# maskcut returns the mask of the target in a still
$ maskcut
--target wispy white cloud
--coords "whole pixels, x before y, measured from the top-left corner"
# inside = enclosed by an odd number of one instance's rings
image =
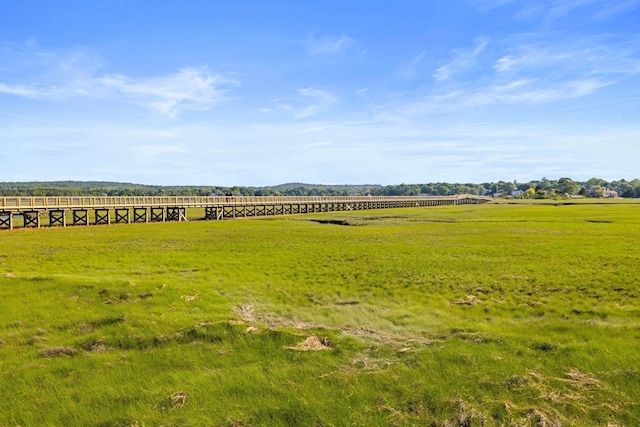
[[[450,111],[465,108],[493,105],[531,105],[549,103],[583,97],[594,93],[614,83],[612,81],[602,80],[595,78],[586,78],[555,82],[545,82],[543,79],[531,79],[512,80],[507,83],[482,86],[463,90],[454,90],[443,94],[427,96],[412,100],[391,108],[396,114],[406,114],[412,116],[429,114],[435,112]]]
[[[85,81],[72,81],[66,82],[62,81],[58,82],[26,83],[9,84],[0,82],[0,92],[9,95],[33,99],[63,99],[78,96],[84,96],[93,97],[106,95],[104,89],[97,85],[95,81],[83,80]]]
[[[315,115],[320,112],[326,110],[339,102],[338,97],[327,91],[312,87],[309,88],[299,89],[299,93],[306,98],[310,99],[314,102],[305,107],[295,115],[298,119]]]
[[[533,46],[521,46],[516,48],[518,52],[516,53],[503,56],[496,61],[494,67],[497,72],[504,72],[517,71],[520,69],[529,67],[544,68],[555,64],[561,61],[570,59],[573,53],[569,52],[553,52]]]
[[[477,41],[475,47],[472,49],[456,49],[452,51],[451,58],[448,62],[441,66],[434,72],[433,76],[437,81],[441,81],[449,79],[454,74],[470,69],[477,65],[477,58],[488,45],[488,40],[482,38]]]
[[[340,102],[339,97],[329,91],[315,87],[304,88],[298,89],[298,95],[278,99],[274,100],[277,109],[290,112],[295,118],[299,119],[314,116],[336,105]],[[262,109],[266,112],[272,111],[269,109]]]
[[[307,44],[310,53],[316,55],[334,55],[346,52],[357,46],[356,40],[344,34],[336,37],[319,37],[313,36],[308,39]]]
[[[223,98],[223,87],[230,84],[237,84],[237,82],[220,74],[211,74],[206,67],[199,68],[185,68],[172,75],[148,79],[133,79],[120,75],[104,76],[95,81],[141,104],[146,105],[155,110],[168,116],[175,117],[183,110],[208,110]]]
[[[596,79],[577,79],[548,85],[541,81],[527,80],[515,81],[503,86],[492,86],[481,89],[467,96],[460,100],[461,103],[468,106],[477,106],[493,104],[537,104],[582,97],[593,93],[613,83]]]
[[[551,21],[556,20],[564,17],[570,15],[573,11],[590,5],[595,4],[602,0],[574,0],[570,1],[556,0],[551,0],[546,6],[544,10],[544,19]]]
[[[551,47],[537,43],[524,43],[510,48],[510,53],[497,59],[494,65],[495,71],[518,73],[534,71],[553,70],[553,74],[573,75],[577,73],[606,74],[604,73],[629,74],[640,72],[640,37],[636,37],[630,41],[619,43],[609,41],[604,37],[583,37],[580,41],[564,43],[560,42],[556,43]]]
[[[516,2],[518,0],[473,0],[472,3],[475,4],[478,9],[482,12],[489,12],[497,8]]]
[[[45,90],[32,85],[24,85],[20,84],[12,85],[8,85],[0,82],[0,93],[35,99],[48,97],[52,95],[55,91],[51,89]]]
[[[36,99],[56,98],[60,99],[75,96],[85,96],[98,95],[100,91],[97,87],[93,87],[92,79],[96,72],[102,67],[103,63],[99,57],[87,49],[77,48],[62,49],[57,51],[45,50],[32,41],[22,44],[0,44],[0,74],[3,80],[0,84],[0,93]]]
[[[436,70],[434,83],[427,94],[413,95],[400,94],[386,106],[377,106],[375,113],[376,117],[392,117],[398,122],[404,113],[411,116],[472,107],[494,105],[530,105],[556,102],[589,96],[630,76],[640,72],[640,35],[634,38],[621,40],[599,35],[577,39],[568,39],[553,43],[546,43],[535,35],[525,34],[498,41],[489,53],[486,49],[488,42],[479,38],[473,48],[452,50],[450,61]],[[472,74],[466,71],[473,70]]]
[[[640,0],[574,0],[570,1],[562,0],[526,0],[522,1],[510,0],[474,0],[479,11],[487,13],[499,8],[511,8],[513,20],[537,20],[549,24],[579,13],[583,13],[595,20],[611,19],[622,14],[628,13],[640,8]]]
[[[181,69],[176,74],[145,78],[134,78],[119,74],[99,74],[101,61],[94,55],[77,52],[54,52],[44,51],[33,44],[22,49],[3,49],[3,56],[8,61],[14,60],[12,68],[3,73],[4,81],[0,81],[0,93],[33,99],[63,99],[73,97],[89,97],[115,99],[120,98],[132,101],[169,117],[175,117],[185,110],[208,110],[222,100],[226,89],[240,84],[237,80],[221,73],[212,73],[205,67],[189,67]]]
[[[398,76],[404,79],[413,79],[421,76],[421,72],[420,67],[424,60],[426,56],[426,52],[422,51],[413,57],[411,61],[401,64],[397,71]]]
[[[618,0],[614,2],[608,2],[602,5],[602,8],[596,13],[595,18],[598,19],[610,19],[616,16],[624,14],[629,13],[635,10],[640,9],[640,0],[628,0],[624,1]]]

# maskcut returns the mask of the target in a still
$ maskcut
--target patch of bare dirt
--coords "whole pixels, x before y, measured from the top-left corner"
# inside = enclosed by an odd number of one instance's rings
[[[331,349],[330,343],[327,338],[319,338],[314,335],[311,335],[303,341],[295,346],[291,347],[287,347],[287,349],[299,351],[314,351],[327,350]]]
[[[244,303],[239,306],[235,306],[233,309],[233,312],[238,315],[246,322],[253,322],[257,320],[255,315],[254,308],[254,303]]]

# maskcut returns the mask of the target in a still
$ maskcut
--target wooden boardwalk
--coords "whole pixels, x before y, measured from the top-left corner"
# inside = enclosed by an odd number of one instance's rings
[[[204,220],[218,220],[253,217],[373,209],[435,206],[484,203],[491,199],[472,195],[458,195],[454,196],[340,196],[336,197],[330,196],[221,196],[209,197],[187,196],[145,197],[115,197],[111,196],[97,197],[0,197],[0,229],[13,229],[18,223],[23,227],[38,228],[42,226],[93,225],[120,223],[134,223],[176,221],[186,221],[188,208],[199,208],[204,210]]]

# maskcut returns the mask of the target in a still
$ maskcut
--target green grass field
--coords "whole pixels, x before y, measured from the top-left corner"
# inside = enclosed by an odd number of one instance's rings
[[[331,213],[246,220],[32,229],[0,231],[0,426],[367,426],[408,425],[441,426],[640,426],[640,202],[621,203],[529,204],[497,204]]]

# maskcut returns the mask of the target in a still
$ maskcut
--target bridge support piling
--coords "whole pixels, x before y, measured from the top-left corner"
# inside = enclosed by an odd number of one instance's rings
[[[26,211],[22,212],[24,223],[24,228],[32,226],[30,227],[40,228],[40,218],[39,211]]]
[[[72,224],[75,226],[76,225],[89,225],[88,214],[88,210],[84,209],[75,209],[71,212],[73,212]]]
[[[0,228],[4,228],[13,229],[13,213],[9,211],[0,211]]]
[[[53,210],[49,211],[49,226],[53,226],[58,225],[65,227],[66,227],[66,220],[65,211],[63,210]]]
[[[110,225],[111,221],[110,220],[110,210],[106,208],[97,208],[94,210],[95,216],[95,220],[94,224],[97,225]]]
[[[118,223],[125,223],[129,224],[130,222],[129,208],[116,208],[115,211],[115,222]]]
[[[205,219],[208,220],[214,220],[218,219],[217,216],[217,208],[215,207],[205,207]]]
[[[187,221],[186,214],[186,208],[182,207],[167,207],[166,218],[167,221],[176,221],[180,222],[183,221]]]
[[[134,207],[133,210],[134,217],[133,219],[134,223],[141,222],[148,222],[147,212],[147,208],[145,207]]]
[[[164,212],[164,208],[160,207],[161,208],[155,207],[151,207],[150,210],[150,221],[153,222],[164,222],[165,218]]]
[[[222,214],[220,219],[222,219],[225,217],[229,218],[230,217],[234,219],[235,219],[236,215],[235,207],[233,206],[223,206],[222,210]]]

